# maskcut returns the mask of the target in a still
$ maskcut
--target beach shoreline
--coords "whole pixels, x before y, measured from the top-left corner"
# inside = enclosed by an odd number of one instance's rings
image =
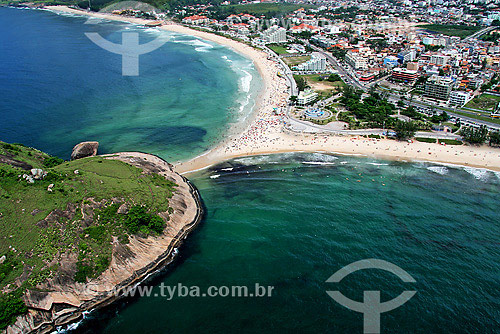
[[[268,58],[266,53],[243,43],[218,35],[189,28],[175,23],[167,22],[158,29],[193,36],[225,46],[252,60],[263,81],[262,87],[246,125],[241,133],[232,135],[211,149],[192,159],[176,163],[173,168],[180,174],[187,174],[239,157],[294,152],[321,152],[335,154],[359,155],[389,160],[408,161],[423,161],[472,167],[500,171],[500,149],[486,146],[444,145],[414,141],[404,142],[388,139],[372,139],[359,136],[342,136],[326,134],[316,134],[293,132],[286,127],[287,117],[283,112],[275,112],[275,110],[285,110],[288,99],[288,88],[284,78],[278,76],[279,70],[277,64]],[[64,6],[46,6],[48,10],[144,25],[152,20],[150,20],[77,10]]]

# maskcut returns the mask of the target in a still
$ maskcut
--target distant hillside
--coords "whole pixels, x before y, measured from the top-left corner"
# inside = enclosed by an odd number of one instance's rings
[[[143,247],[160,235],[167,242],[155,251],[151,250],[152,261],[165,252],[171,241],[164,232],[166,226],[173,230],[172,226],[179,223],[179,231],[192,222],[193,217],[185,215],[187,206],[196,211],[197,207],[190,192],[190,187],[159,158],[143,154],[85,158],[68,162],[23,145],[0,143],[0,330],[13,323],[18,315],[27,312],[27,307],[43,308],[45,304],[50,311],[53,298],[47,290],[55,293],[70,286],[65,295],[72,294],[67,303],[80,306],[79,300],[85,300],[82,284],[99,278],[101,282],[128,278],[130,270],[136,270],[148,265],[147,256],[138,255],[138,243]],[[114,269],[112,280],[103,279],[101,275],[113,264],[119,269]],[[175,193],[178,198],[175,203],[181,203],[182,210],[178,212],[176,206],[170,203]],[[120,268],[126,268],[126,272],[116,275]],[[176,211],[178,216],[171,220]],[[122,261],[118,267],[118,260]]]
[[[73,5],[78,6],[85,9],[89,7],[89,3],[90,1],[90,6],[93,11],[98,11],[103,8],[111,4],[115,3],[120,1],[112,0],[59,0],[37,1],[13,0],[0,0],[0,4],[18,4],[27,3],[34,4],[57,5],[66,5],[68,6]],[[219,4],[224,0],[216,0],[212,1],[204,0],[144,0],[140,2],[142,2],[150,4],[155,7],[162,10],[170,9],[175,7],[188,5],[208,3],[215,4]]]

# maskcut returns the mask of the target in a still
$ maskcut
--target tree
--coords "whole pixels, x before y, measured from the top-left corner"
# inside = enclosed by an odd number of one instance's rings
[[[489,134],[489,145],[492,146],[499,146],[500,144],[500,132],[498,131],[491,131]]]
[[[27,308],[22,298],[22,291],[23,290],[19,289],[15,291],[4,295],[0,299],[0,329],[4,329],[15,322],[16,317],[19,315],[27,312]]]
[[[415,119],[416,118],[420,118],[420,115],[413,106],[408,106],[406,109],[401,111],[401,114]]]
[[[478,128],[470,127],[464,127],[460,132],[460,134],[464,140],[465,141],[471,144],[480,144],[484,143],[487,138],[488,134],[488,130],[487,130],[486,126],[482,126]]]
[[[396,133],[396,138],[399,140],[404,140],[412,138],[414,136],[417,129],[418,128],[416,122],[412,121],[407,122],[398,120],[395,124],[394,126],[394,130]]]
[[[289,100],[291,101],[289,102],[296,103],[298,98],[298,97],[294,95],[292,96],[290,96]]]
[[[308,87],[306,80],[301,76],[295,75],[294,78],[295,81],[298,89],[300,91],[306,90],[304,89]]]
[[[342,81],[339,75],[337,74],[331,74],[328,78],[327,80],[331,82]]]

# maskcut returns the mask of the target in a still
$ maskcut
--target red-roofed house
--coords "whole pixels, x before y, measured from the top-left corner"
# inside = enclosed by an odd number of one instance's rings
[[[193,15],[194,16],[190,16],[183,18],[182,22],[186,24],[198,25],[205,24],[209,23],[209,19],[205,16]]]
[[[317,27],[303,23],[297,26],[293,26],[291,29],[291,32],[294,33],[300,33],[304,31],[308,31],[313,33],[319,31],[319,27]]]

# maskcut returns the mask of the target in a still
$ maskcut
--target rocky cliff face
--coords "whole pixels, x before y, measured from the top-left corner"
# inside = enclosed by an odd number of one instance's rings
[[[150,236],[146,238],[132,236],[129,243],[125,246],[113,239],[113,248],[111,264],[99,277],[86,283],[78,283],[69,278],[75,272],[76,258],[65,258],[60,265],[68,271],[67,279],[59,277],[55,279],[49,279],[40,286],[38,291],[29,291],[25,296],[25,301],[28,308],[28,313],[19,317],[15,323],[6,329],[6,333],[46,333],[54,331],[55,327],[74,321],[82,317],[83,312],[110,304],[118,298],[113,292],[122,288],[132,286],[140,282],[149,274],[161,268],[172,261],[180,244],[187,235],[200,221],[202,214],[202,207],[197,190],[185,178],[174,172],[169,164],[156,156],[140,153],[120,153],[106,156],[105,159],[117,159],[150,172],[157,173],[179,185],[169,203],[174,212],[160,214],[163,218],[170,217],[162,235],[156,237]]]

